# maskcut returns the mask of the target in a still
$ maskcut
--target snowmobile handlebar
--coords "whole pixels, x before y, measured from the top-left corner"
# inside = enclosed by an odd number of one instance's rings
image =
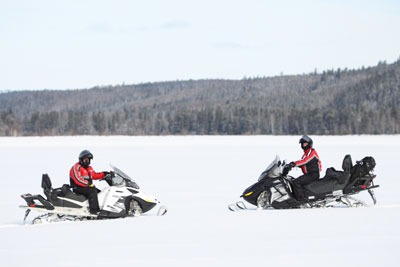
[[[286,164],[283,168],[283,170],[282,175],[285,176],[290,172],[293,167],[289,164]]]
[[[291,182],[296,179],[292,176],[283,176],[284,179],[290,182]]]

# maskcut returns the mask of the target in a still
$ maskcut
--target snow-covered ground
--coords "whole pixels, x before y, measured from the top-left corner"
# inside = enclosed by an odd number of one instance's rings
[[[354,161],[369,155],[376,159],[376,181],[381,187],[375,190],[379,202],[376,206],[368,208],[343,208],[296,210],[279,210],[228,212],[227,205],[237,200],[244,189],[252,184],[277,154],[289,160],[299,159],[302,155],[297,136],[237,136],[129,137],[48,137],[0,138],[1,185],[0,190],[0,257],[2,266],[91,266],[188,266],[399,266],[398,253],[400,249],[400,187],[399,166],[400,136],[313,136],[315,145],[323,164],[323,175],[329,166],[340,170],[343,157],[350,153]],[[69,181],[69,170],[76,161],[79,151],[89,148],[94,154],[92,165],[96,171],[110,170],[110,162],[132,176],[143,190],[157,197],[169,210],[164,217],[154,216],[158,207],[142,217],[112,220],[56,223],[43,225],[22,225],[24,211],[17,206],[25,203],[19,196],[23,193],[42,193],[40,186],[42,173],[49,173],[55,188]],[[367,193],[363,192],[358,197],[367,202],[372,203]],[[105,182],[96,182],[96,187],[105,187]],[[292,171],[293,176],[300,175],[300,171]],[[38,215],[33,212],[28,219]]]

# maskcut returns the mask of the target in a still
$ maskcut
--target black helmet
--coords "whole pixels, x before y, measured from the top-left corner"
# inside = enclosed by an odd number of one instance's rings
[[[90,162],[89,163],[89,164],[86,163],[86,164],[81,161],[85,158],[89,158],[91,161],[93,158],[93,154],[88,150],[83,150],[79,155],[79,162],[82,166],[86,167],[89,166]]]
[[[313,141],[309,136],[305,135],[303,136],[302,136],[299,142],[300,143],[303,150],[307,150],[313,146]],[[302,146],[303,143],[307,143],[309,144],[305,147]]]

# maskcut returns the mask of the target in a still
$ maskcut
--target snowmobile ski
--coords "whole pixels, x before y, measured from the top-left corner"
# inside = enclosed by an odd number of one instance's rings
[[[161,206],[158,211],[157,214],[157,216],[164,216],[167,212],[168,211],[166,206]]]
[[[234,204],[229,204],[228,207],[229,210],[234,212],[236,211],[243,210],[247,210],[247,207],[243,201],[238,201]]]
[[[243,210],[246,210],[247,208],[244,202],[242,201],[238,201],[237,203],[236,201],[236,205],[239,209]]]

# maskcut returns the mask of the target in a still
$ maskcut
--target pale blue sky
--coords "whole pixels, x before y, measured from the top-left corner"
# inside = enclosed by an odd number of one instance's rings
[[[0,0],[0,90],[43,89],[65,89],[88,88],[96,86],[177,80],[218,78],[231,79],[240,79],[244,77],[269,76],[284,74],[298,74],[341,68],[357,68],[375,65],[382,59],[390,63],[400,58],[400,1],[388,0],[373,1],[331,0],[320,1],[216,0],[163,0],[130,1],[112,0]]]

